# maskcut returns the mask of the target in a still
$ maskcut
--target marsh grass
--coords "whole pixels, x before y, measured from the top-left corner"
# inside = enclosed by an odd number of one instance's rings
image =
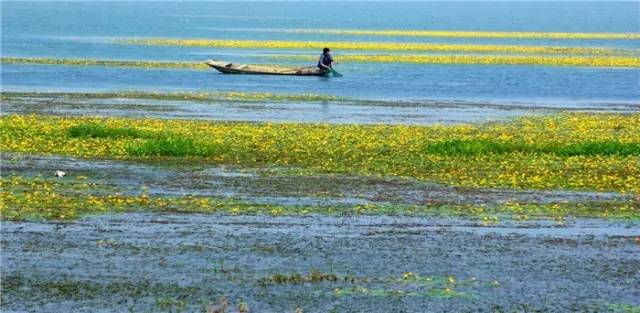
[[[115,139],[122,138],[151,138],[159,135],[153,132],[152,132],[129,127],[110,127],[96,123],[84,123],[86,124],[81,124],[70,127],[67,132],[68,136],[75,138],[111,138]]]
[[[154,138],[145,141],[142,143],[137,143],[127,146],[126,150],[130,154],[136,156],[157,156],[180,157],[213,157],[225,152],[224,146],[204,143],[199,143],[191,139],[168,136],[164,137]]]
[[[67,132],[67,135],[72,138],[103,138],[120,139],[124,138],[145,139],[145,141],[132,143],[126,147],[127,153],[134,156],[142,156],[193,157],[209,157],[224,153],[224,147],[221,145],[199,143],[192,139],[180,137],[170,132],[156,132],[128,127],[110,127],[96,123],[85,123],[70,127]]]
[[[589,142],[569,144],[543,144],[539,145],[504,142],[489,140],[452,140],[434,143],[426,146],[425,151],[428,154],[448,156],[470,156],[486,154],[505,154],[519,152],[537,154],[551,154],[561,156],[606,156],[610,155],[629,156],[640,156],[640,143],[623,143],[615,141]],[[205,157],[213,157],[232,153],[241,155],[237,152],[228,151],[233,147],[200,142],[189,139],[172,137],[165,138],[152,138],[141,143],[132,145],[127,147],[127,153],[136,156],[157,156],[178,157],[182,156]],[[251,157],[251,152],[246,150],[245,157]],[[145,138],[132,136],[132,138]],[[118,135],[117,129],[115,135]]]
[[[528,144],[520,142],[510,142],[482,139],[474,139],[464,140],[454,139],[426,145],[425,152],[433,154],[448,155],[468,155],[491,154],[501,154],[517,152],[554,154],[561,156],[575,156],[582,155],[586,156],[603,155],[618,155],[622,156],[635,155],[640,155],[640,144],[632,142],[630,143],[624,143],[612,140],[608,141],[591,141],[578,143],[564,144],[555,143],[551,144]]]

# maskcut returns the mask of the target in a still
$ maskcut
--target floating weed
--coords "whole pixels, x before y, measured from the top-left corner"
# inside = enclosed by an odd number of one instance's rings
[[[595,39],[616,40],[636,40],[640,39],[640,34],[636,33],[574,33],[566,32],[499,32],[477,31],[454,31],[432,30],[378,30],[356,29],[289,29],[283,31],[291,33],[326,34],[339,35],[383,36],[404,37],[432,37],[455,38],[502,38],[525,39],[587,39],[591,40]]]
[[[372,63],[402,63],[425,64],[448,64],[511,65],[534,65],[557,66],[592,67],[635,68],[640,67],[640,57],[574,56],[539,56],[529,55],[525,56],[521,55],[404,55],[400,54],[392,55],[354,55],[351,54],[335,56],[341,62]],[[269,58],[276,60],[290,60],[313,61],[313,57],[304,55],[276,55]]]
[[[264,288],[274,285],[287,284],[291,285],[310,284],[324,284],[324,286],[331,287],[334,295],[339,297],[346,296],[398,297],[428,297],[449,298],[470,297],[467,291],[479,288],[491,288],[493,283],[481,281],[474,277],[466,279],[459,279],[453,276],[437,276],[421,275],[409,272],[403,274],[399,276],[375,277],[344,275],[344,276],[331,273],[322,273],[315,270],[308,274],[303,274],[295,272],[290,274],[276,273],[258,280],[259,284]],[[388,285],[397,286],[394,288],[384,288],[374,287],[380,285]]]
[[[261,278],[257,281],[264,287],[276,284],[292,284],[317,283],[321,283],[325,282],[330,283],[366,283],[367,279],[363,277],[359,277],[348,275],[343,276],[331,273],[324,273],[317,270],[312,270],[309,274],[292,273],[288,274],[276,273],[266,277]]]
[[[402,51],[425,52],[450,52],[513,53],[544,54],[570,54],[593,55],[615,55],[635,52],[632,50],[626,50],[606,48],[578,47],[543,46],[488,45],[466,44],[447,44],[400,42],[335,42],[313,41],[279,41],[257,40],[228,40],[206,39],[183,39],[152,38],[148,39],[121,39],[116,41],[117,43],[143,45],[168,46],[206,47],[229,48],[256,48],[279,49],[312,49],[316,50],[328,46],[336,50],[377,51]]]

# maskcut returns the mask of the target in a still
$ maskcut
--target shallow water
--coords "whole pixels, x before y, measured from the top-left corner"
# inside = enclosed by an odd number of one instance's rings
[[[428,124],[439,123],[446,124],[503,121],[522,115],[535,114],[549,114],[563,111],[584,112],[605,112],[634,113],[640,108],[640,104],[630,104],[622,102],[585,104],[567,102],[560,105],[556,103],[541,103],[536,105],[514,102],[497,103],[442,100],[418,101],[368,101],[356,100],[302,101],[298,102],[266,100],[262,101],[228,101],[221,99],[205,101],[159,100],[110,98],[102,99],[68,99],[56,94],[50,96],[40,95],[34,99],[19,95],[7,97],[0,102],[3,109],[1,114],[42,114],[72,116],[112,116],[116,117],[194,119],[221,121],[292,122],[341,124],[346,123],[371,124]]]
[[[514,39],[391,37],[291,33],[284,30],[329,28],[350,29],[417,29],[487,31],[614,32],[640,32],[640,24],[637,18],[638,4],[630,2],[487,3],[483,2],[457,3],[425,2],[389,3],[331,3],[329,16],[319,16],[318,12],[329,8],[319,2],[247,3],[213,2],[150,3],[134,2],[121,3],[107,2],[70,3],[38,2],[3,2],[2,17],[2,56],[18,56],[150,60],[199,61],[211,58],[240,62],[275,63],[268,56],[296,53],[316,55],[318,51],[271,49],[230,49],[121,45],[113,41],[118,38],[159,37],[232,39],[342,41],[398,41],[479,44],[500,44],[640,48],[640,40]],[[186,71],[31,65],[4,65],[2,71],[3,90],[49,90],[86,91],[134,89],[141,90],[228,90],[300,93],[324,93],[370,99],[400,99],[479,100],[493,102],[519,101],[532,104],[574,102],[585,104],[615,101],[637,103],[640,98],[640,69],[627,69],[491,65],[432,65],[354,63],[338,65],[345,76],[339,79],[298,77],[244,76],[223,75],[213,71]],[[339,62],[339,55],[349,51],[334,51]]]
[[[509,226],[487,228],[455,220],[382,217],[277,217],[198,215],[120,214],[84,218],[73,224],[2,222],[3,280],[30,285],[30,289],[15,289],[3,293],[3,310],[8,312],[46,308],[48,312],[77,312],[168,311],[159,309],[159,299],[184,300],[189,311],[201,311],[199,303],[216,300],[225,294],[234,306],[243,298],[254,312],[293,312],[298,305],[306,312],[355,311],[370,312],[437,312],[494,311],[500,307],[508,311],[519,310],[524,307],[545,312],[595,311],[607,313],[610,304],[638,305],[638,283],[638,230],[609,222],[581,220],[570,226],[538,225],[534,229]],[[278,273],[307,275],[313,271],[338,275],[339,280],[298,284],[260,283],[260,279]],[[70,290],[78,284],[84,288],[78,294],[68,295],[48,287],[62,281]],[[418,274],[423,280],[402,279],[407,272]],[[126,283],[127,291],[105,287]],[[454,294],[432,293],[446,288],[459,292]],[[344,281],[341,277],[356,277],[355,282]]]
[[[515,221],[507,218],[486,225],[479,219],[388,216],[252,216],[130,213],[89,216],[69,222],[1,222],[3,312],[145,312],[176,311],[205,312],[203,305],[225,295],[234,306],[243,298],[252,312],[294,312],[298,305],[306,312],[467,312],[483,311],[604,312],[640,306],[638,224],[635,220],[580,219]],[[214,71],[173,70],[111,67],[3,64],[0,76],[3,91],[226,91],[329,94],[379,102],[201,101],[163,101],[144,99],[65,99],[2,97],[2,114],[19,113],[298,122],[423,124],[481,122],[562,111],[637,113],[640,103],[640,69],[489,65],[449,65],[374,63],[339,63],[340,78],[223,75]],[[2,2],[2,56],[198,62],[211,58],[248,63],[304,64],[275,58],[294,54],[317,55],[318,51],[287,49],[248,49],[145,46],[118,44],[117,39],[156,37],[225,39],[410,42],[622,48],[640,50],[640,40],[514,39],[361,36],[289,32],[296,29],[424,29],[433,30],[640,33],[637,2],[192,2]],[[272,168],[248,169],[202,164],[168,164],[2,153],[2,174],[51,179],[54,171],[63,169],[72,183],[80,175],[104,188],[90,192],[147,193],[156,196],[198,195],[284,205],[344,205],[365,204],[420,205],[426,203],[497,205],[512,201],[543,204],[561,202],[582,203],[630,200],[635,195],[572,191],[459,188],[409,179],[332,175],[296,175]],[[275,273],[307,275],[313,271],[366,278],[355,283],[345,281],[296,284],[262,284],[260,280]],[[401,280],[405,271],[434,277],[438,285]],[[447,284],[451,277],[472,283]],[[341,295],[335,288],[357,291]],[[354,51],[334,51],[338,62],[341,54]],[[461,294],[445,292],[450,286]]]

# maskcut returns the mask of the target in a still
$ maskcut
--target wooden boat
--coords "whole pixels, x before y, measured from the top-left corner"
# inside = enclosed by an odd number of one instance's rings
[[[266,75],[286,75],[309,76],[324,76],[330,73],[329,71],[324,71],[317,67],[309,67],[293,68],[274,65],[261,65],[239,64],[229,63],[220,61],[208,60],[205,64],[225,74],[243,74]]]

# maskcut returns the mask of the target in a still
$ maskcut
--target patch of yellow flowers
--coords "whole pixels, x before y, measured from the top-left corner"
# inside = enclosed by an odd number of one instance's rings
[[[206,162],[236,164],[247,166],[286,165],[307,169],[313,172],[388,175],[410,177],[453,185],[476,187],[506,187],[517,188],[599,190],[640,193],[640,155],[587,155],[565,156],[542,153],[528,153],[519,151],[507,153],[470,155],[442,155],[425,153],[425,146],[439,141],[455,139],[486,139],[506,142],[571,144],[587,141],[617,141],[625,143],[640,143],[640,114],[621,115],[611,114],[562,114],[553,116],[519,118],[513,122],[481,125],[430,126],[378,125],[343,125],[287,123],[283,124],[236,122],[214,122],[178,120],[110,118],[30,116],[11,115],[0,118],[0,136],[1,150],[7,152],[56,154],[89,157],[138,158],[129,153],[128,146],[145,143],[146,138],[72,138],[67,135],[68,128],[81,124],[95,123],[111,128],[133,128],[150,132],[171,133],[173,137],[191,140],[197,144],[217,146],[219,152],[201,159]]]
[[[148,38],[150,39],[121,39],[116,41],[117,43],[128,44],[160,46],[212,47],[219,48],[240,48],[251,49],[255,48],[278,49],[312,49],[317,50],[328,46],[336,50],[381,51],[441,52],[470,53],[513,53],[546,54],[599,55],[613,55],[638,53],[636,50],[630,50],[594,47],[533,46],[517,45],[495,45],[461,44],[422,43],[412,42],[359,42],[341,41],[335,42],[313,41],[253,40],[193,39]]]
[[[338,35],[375,36],[410,37],[466,38],[483,38],[506,39],[587,39],[592,40],[596,39],[601,40],[640,40],[640,34],[636,33],[588,33],[566,32],[502,32],[480,31],[455,31],[433,30],[377,30],[355,29],[290,29],[284,31],[291,33],[325,34]]]

